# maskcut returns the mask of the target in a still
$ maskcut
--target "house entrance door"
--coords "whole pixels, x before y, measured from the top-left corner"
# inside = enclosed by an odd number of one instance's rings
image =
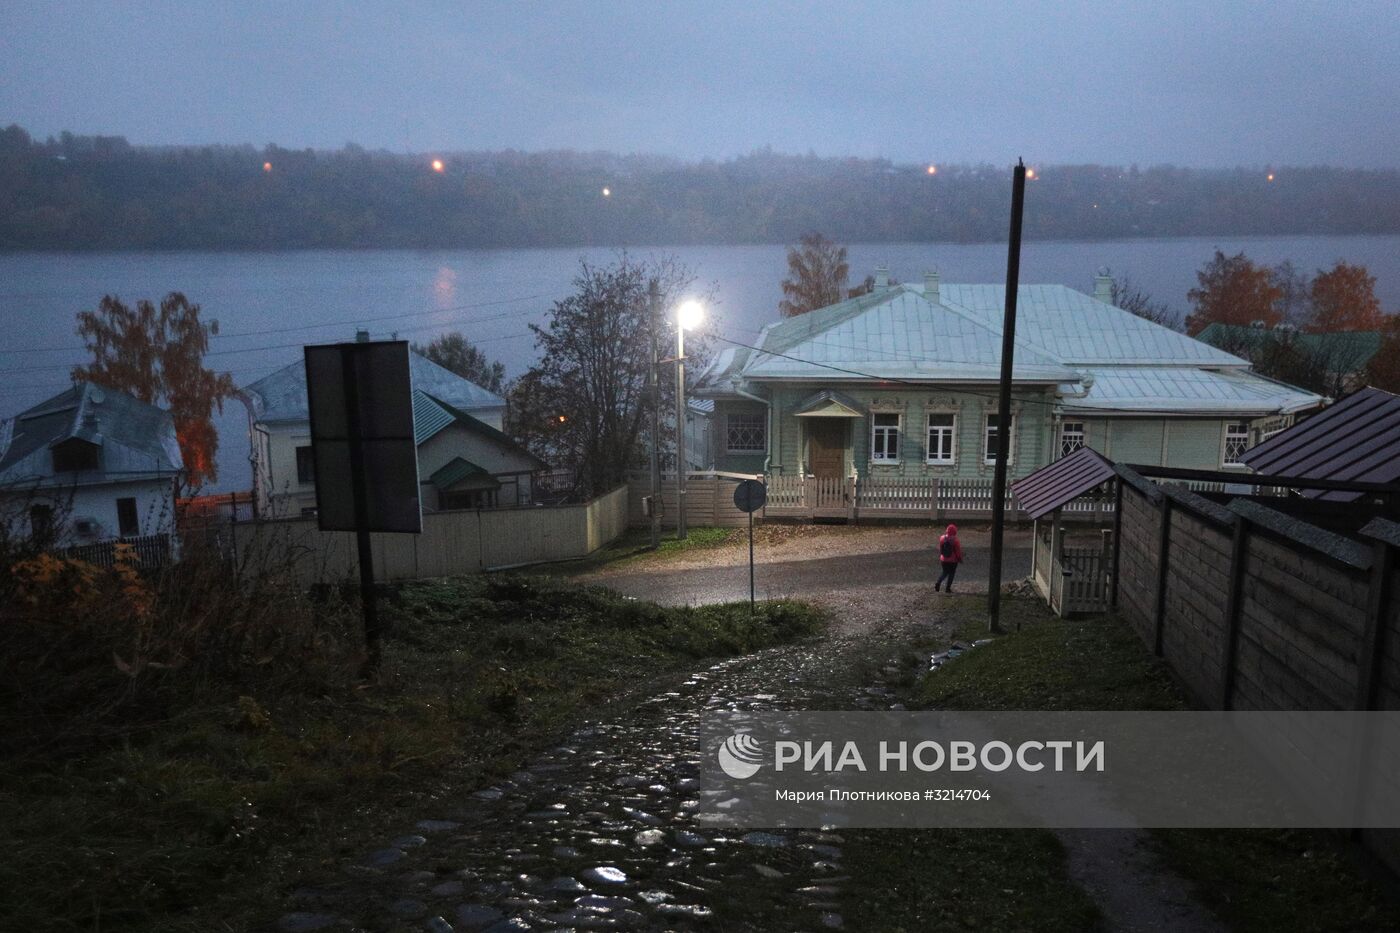
[[[807,418],[810,471],[819,479],[845,480],[845,454],[848,434],[847,419],[831,417]]]

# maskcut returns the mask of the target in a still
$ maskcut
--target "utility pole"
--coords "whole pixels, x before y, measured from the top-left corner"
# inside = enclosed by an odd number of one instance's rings
[[[650,519],[651,549],[659,549],[661,529],[661,469],[660,462],[661,420],[660,411],[658,331],[660,315],[660,292],[658,280],[653,277],[649,284],[649,295],[651,362],[649,373],[649,383],[651,400],[650,501]]]
[[[1011,433],[1011,390],[1014,356],[1015,329],[1026,172],[1023,162],[1019,159],[1013,171],[1013,192],[1010,223],[996,438],[997,446],[992,494],[993,519],[988,589],[989,628],[992,633],[1000,633],[1000,595],[1004,545],[1006,485]]]
[[[686,505],[686,411],[685,388],[684,327],[678,315],[676,323],[677,344],[676,349],[676,438],[677,540],[685,540],[687,536]]]

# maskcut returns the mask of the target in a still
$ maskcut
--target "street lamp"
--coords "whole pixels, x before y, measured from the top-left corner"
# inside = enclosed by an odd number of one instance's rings
[[[684,540],[687,536],[686,507],[686,410],[684,364],[684,331],[699,327],[705,316],[704,306],[694,299],[683,302],[677,309],[676,384],[676,437],[677,459],[676,467],[677,485],[677,540]]]

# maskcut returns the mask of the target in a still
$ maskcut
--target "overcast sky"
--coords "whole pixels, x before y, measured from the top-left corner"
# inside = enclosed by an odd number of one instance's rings
[[[1400,165],[1400,2],[1193,2],[1031,3],[744,2],[648,3],[272,2],[5,0],[0,4],[0,124],[17,122],[39,136],[60,132],[120,134],[137,143],[272,142],[294,147],[339,147],[348,141],[400,151],[574,148],[724,158],[768,145],[779,151],[887,157],[900,161],[1008,161],[1019,154],[1037,162],[1172,163],[1191,166],[1321,164],[1368,167]]]

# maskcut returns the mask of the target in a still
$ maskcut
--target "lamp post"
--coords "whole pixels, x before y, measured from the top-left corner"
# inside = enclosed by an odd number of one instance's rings
[[[676,439],[677,525],[677,540],[685,540],[687,536],[686,505],[686,410],[684,364],[684,332],[699,326],[704,317],[704,308],[697,300],[687,300],[677,308],[676,387]]]

